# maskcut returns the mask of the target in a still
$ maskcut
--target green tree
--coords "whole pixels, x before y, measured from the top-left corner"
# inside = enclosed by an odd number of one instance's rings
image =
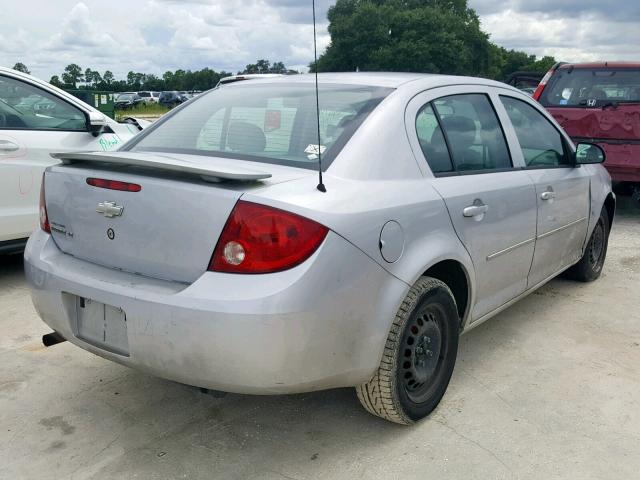
[[[77,83],[84,81],[84,75],[81,67],[76,64],[69,64],[65,69],[62,75],[62,79],[65,84],[73,89],[77,89]]]
[[[27,67],[26,66],[26,65],[20,62],[18,62],[13,66],[13,70],[15,70],[24,73],[29,74],[31,73]]]
[[[87,68],[84,74],[84,81],[87,87],[98,88],[102,82],[102,77],[98,71]]]
[[[491,43],[488,34],[482,31],[477,13],[468,7],[467,0],[337,0],[328,13],[331,44],[318,60],[317,71],[391,70],[481,76],[503,79],[506,74],[527,66],[538,66],[534,55],[502,48]],[[309,68],[314,72],[317,66],[312,63]]]
[[[49,82],[50,84],[59,88],[61,88],[65,85],[61,81],[58,75],[54,75],[50,78]]]
[[[115,79],[113,74],[111,71],[107,70],[108,71],[105,71],[102,77],[103,82],[107,84],[108,85],[110,85],[114,80]]]

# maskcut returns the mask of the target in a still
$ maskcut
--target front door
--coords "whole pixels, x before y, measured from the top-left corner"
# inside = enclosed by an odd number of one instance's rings
[[[59,97],[25,81],[0,74],[0,242],[28,237],[37,226],[40,185],[44,168],[59,162],[50,157],[50,153],[79,150],[101,150],[110,149],[121,143],[116,134],[104,134],[97,138],[87,131],[86,118],[83,111]]]
[[[514,127],[529,175],[535,185],[538,213],[535,254],[527,286],[532,287],[562,271],[577,261],[581,256],[588,228],[590,179],[586,168],[574,166],[572,155],[561,134],[544,115],[528,103],[510,96],[501,96],[501,100]]]

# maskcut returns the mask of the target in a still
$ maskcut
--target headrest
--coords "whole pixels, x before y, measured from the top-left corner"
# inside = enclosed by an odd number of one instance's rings
[[[247,122],[233,122],[229,128],[227,138],[227,145],[233,152],[254,153],[260,153],[264,151],[266,146],[266,137],[263,131],[257,125]]]

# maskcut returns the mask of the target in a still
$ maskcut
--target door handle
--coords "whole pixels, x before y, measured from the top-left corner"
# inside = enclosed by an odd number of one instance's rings
[[[0,152],[3,152],[8,153],[18,151],[20,147],[16,143],[9,141],[4,140],[0,140]]]
[[[546,201],[551,200],[555,198],[555,192],[551,191],[553,190],[549,190],[542,193],[541,193],[540,197],[541,199]]]
[[[488,205],[482,204],[475,204],[464,208],[463,213],[463,217],[475,217],[486,214],[489,208]]]

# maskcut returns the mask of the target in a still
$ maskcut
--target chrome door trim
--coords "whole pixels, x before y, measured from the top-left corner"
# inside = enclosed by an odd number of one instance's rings
[[[537,236],[537,239],[542,239],[564,230],[580,223],[587,220],[587,217],[584,217],[580,219],[572,222],[563,226],[557,228]]]
[[[487,261],[493,260],[494,259],[500,256],[510,252],[516,249],[526,245],[536,240],[536,238],[531,238],[521,242],[494,253],[487,256]]]

